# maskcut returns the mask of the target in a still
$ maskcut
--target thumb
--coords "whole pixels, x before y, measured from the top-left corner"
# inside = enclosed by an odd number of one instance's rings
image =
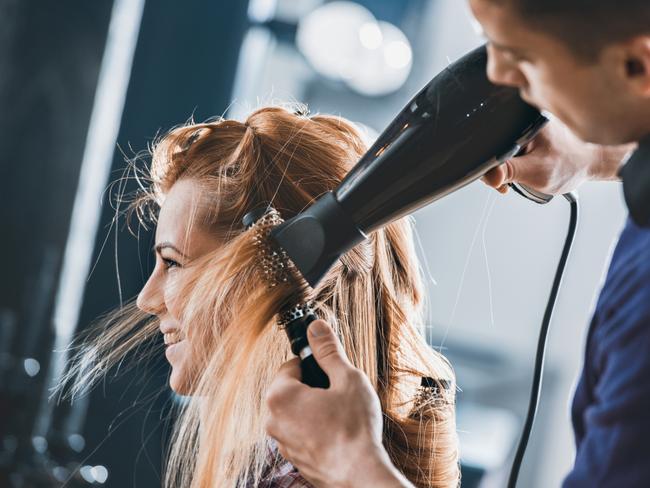
[[[330,379],[339,375],[344,369],[352,367],[346,355],[338,338],[329,324],[322,320],[317,320],[308,325],[308,341],[315,359],[320,366]]]

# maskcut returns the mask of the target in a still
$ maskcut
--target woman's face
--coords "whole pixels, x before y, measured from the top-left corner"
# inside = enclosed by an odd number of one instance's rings
[[[197,349],[191,342],[191,334],[187,334],[187,325],[180,322],[180,305],[177,290],[188,272],[187,267],[192,261],[219,247],[218,238],[201,224],[195,215],[195,203],[201,190],[194,180],[178,180],[166,196],[159,213],[154,246],[156,259],[155,268],[138,297],[137,304],[140,309],[158,317],[166,348],[165,355],[171,366],[170,387],[179,394],[188,394],[198,362]]]

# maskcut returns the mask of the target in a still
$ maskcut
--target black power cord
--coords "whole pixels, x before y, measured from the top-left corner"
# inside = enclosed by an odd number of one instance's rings
[[[535,363],[529,403],[525,422],[512,465],[507,486],[509,488],[515,488],[520,470],[537,412],[541,390],[548,333],[559,290],[576,231],[578,218],[578,201],[576,193],[568,193],[563,195],[570,204],[570,217],[568,230],[561,256],[558,264],[542,322],[538,339]]]

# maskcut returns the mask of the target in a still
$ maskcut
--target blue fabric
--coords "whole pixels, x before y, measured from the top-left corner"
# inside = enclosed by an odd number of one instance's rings
[[[619,173],[623,180],[624,195],[631,217],[638,225],[650,227],[650,134],[639,143],[639,148],[622,168]]]
[[[650,228],[639,227],[630,219],[620,237],[590,327],[586,347],[584,368],[575,395],[572,412],[577,451],[574,468],[564,482],[563,488],[650,487]]]

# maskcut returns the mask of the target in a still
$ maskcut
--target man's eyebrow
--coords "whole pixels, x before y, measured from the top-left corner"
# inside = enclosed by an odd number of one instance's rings
[[[153,250],[159,254],[160,254],[163,249],[170,249],[175,252],[181,256],[185,258],[187,258],[187,256],[171,243],[169,242],[162,242],[155,245],[152,250]]]
[[[487,42],[493,46],[495,48],[501,51],[507,51],[512,53],[521,55],[525,53],[525,51],[519,48],[504,45],[494,41],[486,37]]]

